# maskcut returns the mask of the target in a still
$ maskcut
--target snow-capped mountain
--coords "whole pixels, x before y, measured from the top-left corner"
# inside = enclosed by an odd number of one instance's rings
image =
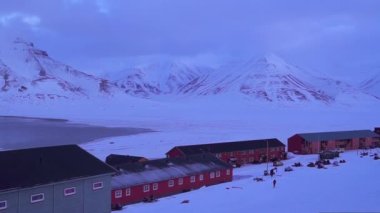
[[[378,74],[371,78],[365,81],[360,84],[360,88],[367,93],[372,95],[376,97],[378,99],[380,99],[380,73],[378,73]]]
[[[92,95],[105,94],[111,93],[117,88],[109,83],[108,80],[99,78],[77,70],[69,66],[59,62],[53,59],[44,51],[34,47],[33,43],[17,39],[13,43],[9,49],[0,55],[0,78],[2,82],[1,89],[2,97],[8,96],[14,98],[16,97],[25,98],[52,99],[59,98],[88,97]]]
[[[196,91],[198,87],[207,75],[213,71],[211,68],[191,65],[181,62],[159,62],[157,63],[149,63],[151,64],[137,66],[123,70],[121,76],[116,80],[116,84],[123,89],[125,93],[135,96],[146,97],[154,95],[184,94]]]
[[[328,103],[333,102],[335,98],[331,92],[324,90],[323,84],[327,85],[336,82],[332,79],[323,79],[313,75],[295,66],[288,64],[282,59],[272,54],[270,54],[258,59],[252,59],[242,63],[224,67],[219,70],[218,75],[204,87],[200,90],[200,94],[207,95],[212,94],[231,93],[238,93],[264,101],[275,102],[294,102],[317,101]]]

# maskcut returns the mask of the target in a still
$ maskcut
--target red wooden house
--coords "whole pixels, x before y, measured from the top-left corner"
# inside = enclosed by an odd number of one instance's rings
[[[129,164],[119,165],[120,174],[113,177],[111,184],[112,186],[112,203],[113,207],[139,202],[146,200],[146,201],[165,196],[188,191],[202,187],[225,182],[232,181],[233,171],[230,165],[209,154],[200,154],[191,156],[167,159],[168,158]]]
[[[267,161],[267,157],[272,161],[284,159],[286,158],[285,145],[277,139],[263,139],[261,140],[240,141],[234,142],[227,142],[207,144],[194,145],[180,146],[176,146],[166,153],[168,158],[183,156],[202,153],[210,153],[227,163],[240,165],[248,163],[254,163],[265,162]]]
[[[288,151],[291,152],[301,154],[314,154],[319,153],[323,151],[341,149],[350,150],[373,147],[375,144],[380,142],[380,136],[377,134],[369,130],[358,130],[354,131],[346,131],[328,132],[308,133],[304,133],[296,134],[289,138],[288,139]]]

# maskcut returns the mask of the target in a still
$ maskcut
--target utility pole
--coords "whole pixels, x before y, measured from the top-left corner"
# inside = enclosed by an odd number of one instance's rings
[[[266,156],[267,164],[267,169],[266,169],[268,172],[268,163],[269,153],[269,149],[268,140],[266,140],[267,144],[266,142],[267,148],[267,152]]]

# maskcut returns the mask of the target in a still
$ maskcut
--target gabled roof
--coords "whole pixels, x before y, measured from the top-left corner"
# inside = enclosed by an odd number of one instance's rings
[[[112,178],[112,188],[114,189],[127,187],[140,185],[148,183],[154,183],[162,181],[169,180],[176,178],[189,176],[206,172],[232,168],[230,165],[209,154],[201,154],[199,155],[194,155],[185,157],[173,158],[167,158],[142,162],[138,163],[119,165],[121,172],[121,174]]]
[[[310,142],[316,141],[327,140],[342,140],[356,138],[377,137],[379,137],[379,135],[370,130],[355,130],[353,131],[344,131],[326,132],[306,133],[297,134],[306,140]]]
[[[111,154],[106,157],[106,163],[114,167],[118,166],[117,165],[129,163],[135,163],[141,161],[146,161],[147,159],[143,157],[139,156],[121,155],[115,154]]]
[[[42,185],[74,179],[115,173],[115,170],[76,145],[62,145],[64,146],[59,146],[36,148],[18,150],[4,151],[0,152],[0,191],[10,190],[12,189],[34,187],[32,186]]]
[[[284,147],[285,145],[277,139],[273,138],[271,139],[251,140],[247,141],[225,142],[207,144],[203,144],[183,146],[179,146],[173,147],[180,150],[186,155],[196,154],[203,153],[216,153],[236,151],[243,150],[249,150],[266,148],[268,146],[269,148],[274,147],[279,147],[283,146]]]

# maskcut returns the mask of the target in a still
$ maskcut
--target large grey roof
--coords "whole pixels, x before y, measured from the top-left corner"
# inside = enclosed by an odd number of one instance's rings
[[[209,171],[215,171],[232,167],[228,164],[209,154],[200,154],[191,156],[175,158],[167,158],[137,163],[126,164],[124,165],[119,165],[119,169],[121,170],[121,174],[112,178],[111,184],[113,189],[135,186],[149,183],[153,183],[172,179],[182,177],[203,173]]]
[[[370,130],[355,130],[353,131],[344,131],[326,132],[306,133],[297,134],[306,140],[312,142],[312,141],[331,140],[340,140],[356,138],[376,137],[380,137],[379,135]]]

